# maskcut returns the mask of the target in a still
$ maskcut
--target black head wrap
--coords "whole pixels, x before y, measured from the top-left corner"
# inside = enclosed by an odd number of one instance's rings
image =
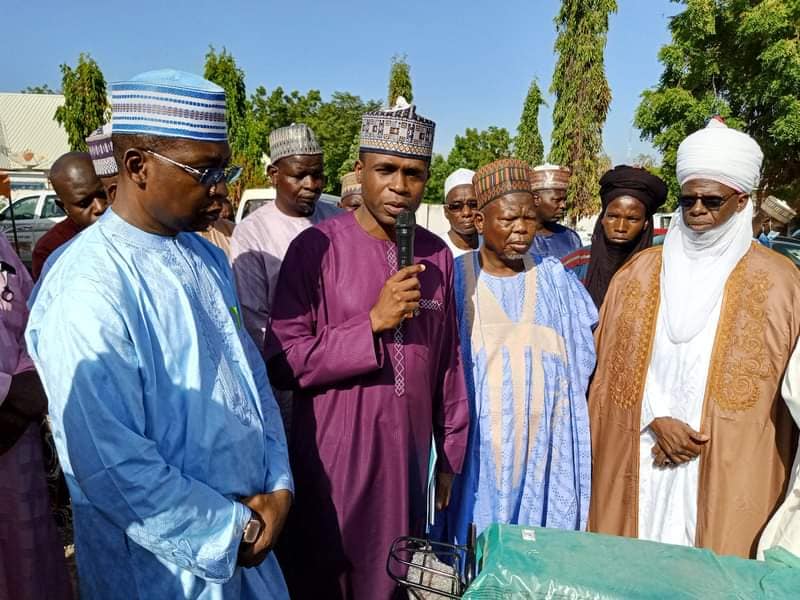
[[[612,277],[627,260],[640,251],[652,246],[654,222],[653,216],[666,200],[667,188],[663,180],[644,169],[621,165],[606,172],[600,180],[602,211],[597,220],[592,238],[591,254],[586,281],[587,289],[598,307],[602,304]],[[621,196],[630,196],[639,200],[645,208],[646,218],[650,223],[637,239],[624,246],[612,245],[606,238],[602,223],[607,208],[612,201]]]

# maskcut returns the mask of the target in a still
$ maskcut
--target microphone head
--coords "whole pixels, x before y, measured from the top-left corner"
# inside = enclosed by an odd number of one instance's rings
[[[415,225],[415,213],[409,210],[405,210],[398,215],[396,219],[396,227],[401,228],[413,228]]]

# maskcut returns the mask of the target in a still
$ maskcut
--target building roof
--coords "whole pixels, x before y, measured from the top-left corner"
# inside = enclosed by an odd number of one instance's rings
[[[64,103],[64,95],[54,94],[0,93],[0,169],[10,170],[25,169],[47,170],[57,158],[70,150],[66,131],[54,119],[55,110]]]

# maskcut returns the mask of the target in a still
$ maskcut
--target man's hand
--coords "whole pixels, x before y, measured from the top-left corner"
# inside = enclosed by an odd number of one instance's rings
[[[425,270],[424,265],[413,265],[402,269],[386,281],[375,304],[369,314],[373,333],[378,333],[396,328],[404,319],[413,317],[414,311],[418,309],[421,296],[419,280],[417,274]]]
[[[31,370],[16,374],[12,378],[8,393],[4,403],[25,418],[31,421],[39,420],[47,413],[48,401],[39,377],[36,371]]]
[[[669,417],[655,418],[648,426],[657,438],[657,443],[663,454],[663,458],[659,453],[654,451],[654,463],[658,466],[679,465],[694,459],[700,454],[705,444],[710,440],[710,436],[693,430],[689,425],[679,420]],[[665,462],[664,457],[670,462]],[[663,464],[658,465],[659,461]]]
[[[654,466],[662,468],[673,468],[677,466],[676,464],[672,463],[665,453],[658,444],[657,442],[651,447],[651,453],[653,460]]]
[[[251,545],[242,545],[239,551],[238,564],[245,567],[253,567],[261,564],[269,552],[273,549],[284,526],[292,501],[292,494],[287,490],[279,490],[273,493],[257,495],[242,499],[242,503],[258,514],[262,519],[264,526],[257,540]]]
[[[436,510],[441,511],[447,508],[450,502],[453,481],[456,474],[438,471],[437,473],[436,496]]]

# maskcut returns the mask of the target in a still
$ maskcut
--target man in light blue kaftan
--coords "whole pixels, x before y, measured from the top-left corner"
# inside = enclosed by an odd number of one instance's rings
[[[481,248],[455,260],[455,293],[460,335],[471,408],[469,444],[461,479],[456,479],[450,508],[438,525],[446,527],[445,539],[464,544],[468,523],[475,522],[478,533],[494,522],[572,529],[585,529],[590,498],[591,452],[586,391],[595,362],[592,328],[598,319],[594,304],[582,285],[553,257],[532,257],[527,252],[536,228],[532,198],[524,180],[527,167],[524,162],[511,159],[493,162],[477,172],[474,181],[481,209],[477,222],[483,239]]]
[[[289,597],[274,554],[247,559],[245,530],[256,516],[271,529],[280,530],[285,514],[274,520],[263,507],[276,494],[290,495],[293,485],[282,424],[261,356],[244,327],[231,271],[224,253],[190,231],[218,218],[227,183],[237,174],[225,165],[231,154],[226,141],[208,137],[196,143],[187,128],[210,129],[224,119],[224,93],[201,78],[177,72],[158,72],[133,80],[142,90],[143,114],[156,114],[170,95],[177,99],[169,110],[180,111],[182,92],[203,90],[204,98],[223,118],[200,124],[188,121],[173,143],[163,131],[159,148],[170,160],[139,146],[153,139],[118,131],[118,95],[127,92],[113,87],[114,141],[124,159],[115,207],[66,247],[47,274],[32,308],[26,338],[48,395],[56,445],[73,501],[76,551],[82,599],[268,599]],[[182,172],[169,161],[205,165],[205,173],[197,177]],[[148,223],[139,206],[155,217]],[[150,88],[162,90],[147,100]],[[169,205],[164,198],[179,198]]]

